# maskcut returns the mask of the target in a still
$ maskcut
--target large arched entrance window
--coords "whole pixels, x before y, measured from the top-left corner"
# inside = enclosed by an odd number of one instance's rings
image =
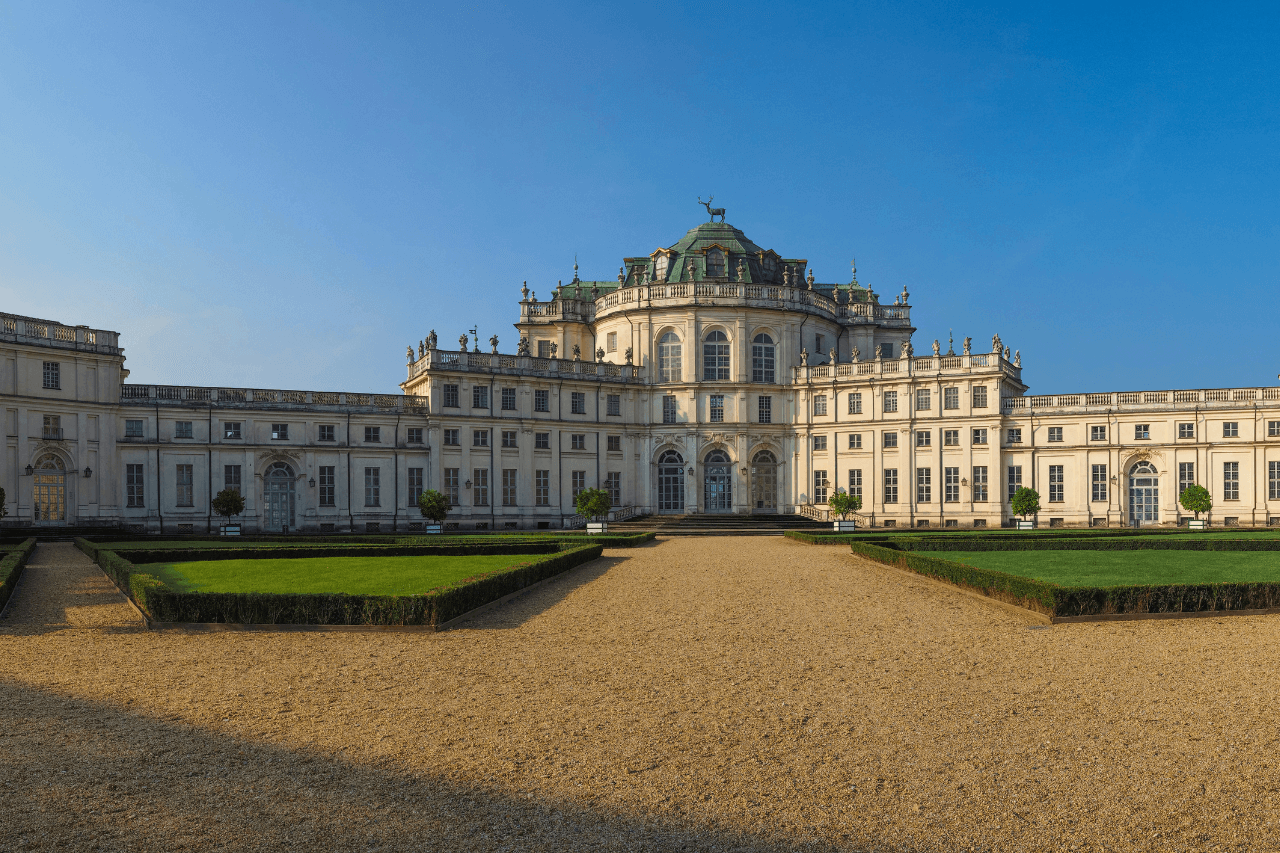
[[[704,511],[710,513],[732,512],[732,466],[731,459],[725,451],[717,449],[708,454],[704,462]]]
[[[728,381],[730,377],[730,346],[727,337],[723,331],[715,330],[708,334],[704,340],[703,349],[703,380],[708,381]]]
[[[753,338],[752,349],[752,382],[765,383],[771,384],[775,382],[775,347],[773,339],[767,334],[761,333]]]
[[[1132,466],[1129,473],[1129,509],[1130,523],[1137,526],[1147,523],[1158,523],[1159,480],[1157,468],[1149,461],[1143,460]]]
[[[754,510],[765,513],[775,513],[777,509],[777,463],[773,454],[767,450],[760,450],[753,458],[751,470],[751,491]]]
[[[55,454],[44,454],[36,463],[34,467],[33,513],[35,521],[60,522],[66,521],[66,471],[62,462]]]
[[[670,382],[680,381],[682,377],[682,349],[679,337],[673,332],[668,332],[659,339],[658,354],[658,365],[659,381]]]
[[[685,486],[684,463],[682,456],[674,450],[668,450],[661,455],[658,464],[658,512],[683,512]]]
[[[275,462],[267,470],[264,476],[265,526],[267,530],[286,532],[295,527],[295,476],[292,468],[285,462]]]

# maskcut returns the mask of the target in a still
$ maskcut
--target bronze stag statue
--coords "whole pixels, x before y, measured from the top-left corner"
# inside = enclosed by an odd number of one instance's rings
[[[703,202],[699,196],[698,202],[705,206],[711,218],[710,221],[714,222],[717,215],[720,216],[720,220],[723,224],[725,220],[725,208],[712,208],[711,203],[715,197],[709,196],[708,201]]]

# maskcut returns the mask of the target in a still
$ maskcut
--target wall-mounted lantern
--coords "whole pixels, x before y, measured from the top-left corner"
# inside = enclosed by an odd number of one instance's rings
[[[748,470],[745,466],[740,469],[740,473],[744,476],[748,475]]]
[[[25,469],[25,476],[32,476],[34,470],[32,465],[28,464]]]
[[[84,478],[90,478],[92,475],[92,470],[90,466],[86,466],[83,473]]]
[[[689,476],[693,476],[695,472],[695,470],[692,466],[688,468],[687,473]]]
[[[316,484],[314,477],[312,477],[308,480],[308,484],[310,488],[314,488]]]
[[[468,479],[469,480],[465,481],[464,488],[470,490],[472,486],[472,482]]]

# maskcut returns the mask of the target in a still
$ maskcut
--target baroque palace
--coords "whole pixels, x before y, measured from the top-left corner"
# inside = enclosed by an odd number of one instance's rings
[[[1206,486],[1213,496],[1212,525],[1280,525],[1280,387],[1026,395],[1020,358],[998,339],[915,349],[906,289],[889,304],[853,276],[847,284],[818,283],[805,261],[760,248],[708,206],[712,218],[669,247],[625,259],[615,281],[573,279],[542,302],[526,285],[521,294],[517,353],[484,352],[464,334],[457,350],[440,348],[434,331],[410,350],[401,395],[131,384],[118,333],[0,313],[0,394],[7,443],[1,480],[9,514],[4,525],[111,525],[165,533],[217,530],[210,498],[226,487],[246,497],[245,528],[266,531],[409,531],[423,527],[415,501],[423,489],[439,489],[455,504],[447,526],[465,530],[575,526],[574,497],[583,488],[606,488],[620,517],[644,513],[800,513],[821,519],[829,493],[839,486],[863,497],[862,523],[878,527],[997,527],[1011,522],[1010,497],[1023,484],[1041,493],[1041,526],[1176,525],[1186,520],[1176,497],[1191,482]]]

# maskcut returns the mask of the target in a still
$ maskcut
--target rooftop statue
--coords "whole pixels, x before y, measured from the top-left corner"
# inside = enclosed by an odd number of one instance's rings
[[[517,350],[517,356],[529,357],[530,353],[530,343],[527,336],[521,336],[518,343]]]
[[[708,201],[703,202],[699,196],[698,202],[706,207],[712,223],[715,221],[715,216],[720,216],[720,221],[723,223],[725,219],[725,208],[711,208],[711,201],[713,201],[714,196],[709,196]]]
[[[550,357],[554,359],[557,357],[558,344],[554,341],[549,344]]]
[[[581,357],[580,345],[574,344],[572,348],[573,358],[574,361],[579,361]]]
[[[494,355],[498,353],[498,349],[499,339],[495,333],[489,340],[491,347],[491,351]]]
[[[628,347],[625,351],[625,359],[627,364],[632,364],[633,360],[633,347]]]
[[[856,345],[851,348],[851,362],[855,363],[859,361],[860,351]]]
[[[605,355],[605,350],[602,348],[597,348],[596,353],[596,362],[603,362]]]
[[[460,351],[465,352],[467,349],[467,344],[469,339],[467,335],[463,334],[458,338],[459,343]]]
[[[739,258],[737,265],[737,281],[742,282],[746,282],[747,278],[747,268],[745,259]]]
[[[965,337],[963,344],[963,354],[967,356],[971,354],[972,337]]]
[[[807,348],[802,348],[801,355],[801,366],[807,366],[808,362],[808,353]]]
[[[429,350],[434,350],[437,346],[437,336],[433,328],[429,333],[426,340],[427,348]]]
[[[937,358],[940,354],[940,343],[938,339],[935,339],[932,345],[933,355]]]

